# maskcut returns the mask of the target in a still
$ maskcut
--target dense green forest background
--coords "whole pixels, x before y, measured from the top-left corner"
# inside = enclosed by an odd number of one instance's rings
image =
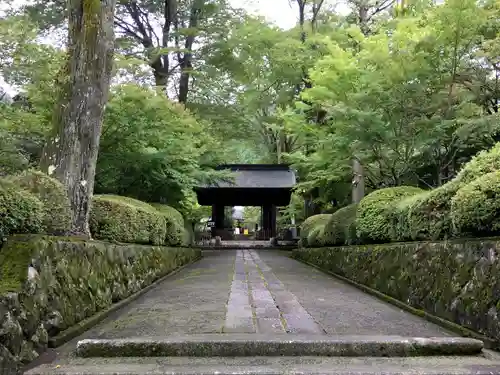
[[[353,0],[348,3],[350,14],[338,14],[328,1],[292,0],[298,4],[297,26],[286,31],[231,5],[225,0],[119,0],[115,16],[116,46],[111,97],[106,108],[97,166],[95,192],[128,196],[149,202],[160,202],[178,208],[186,218],[196,220],[209,212],[197,204],[191,188],[198,184],[218,177],[213,168],[220,163],[290,163],[297,170],[299,182],[291,205],[282,211],[281,220],[285,223],[293,213],[298,222],[311,214],[334,211],[352,202],[352,186],[361,178],[367,193],[383,187],[410,185],[426,189],[438,187],[455,177],[461,166],[478,153],[500,141],[500,119],[498,113],[500,94],[500,1],[449,0],[436,6],[433,1]],[[0,22],[0,72],[6,81],[23,93],[0,104],[0,176],[37,166],[51,125],[53,111],[57,104],[56,87],[64,77],[66,1],[37,1],[23,7],[10,7]]]

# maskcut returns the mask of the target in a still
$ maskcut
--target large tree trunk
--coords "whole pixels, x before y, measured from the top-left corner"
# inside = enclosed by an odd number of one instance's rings
[[[195,40],[195,35],[193,32],[186,37],[184,48],[185,52],[180,62],[181,72],[179,83],[179,90],[178,99],[179,103],[186,105],[189,91],[189,83],[192,67],[192,51]],[[189,30],[195,30],[198,26],[199,18],[201,13],[201,9],[203,5],[203,0],[195,0],[191,6],[189,22]]]
[[[41,159],[41,168],[50,175],[55,177],[66,186],[71,203],[72,213],[72,227],[71,234],[90,236],[89,225],[89,214],[94,185],[95,171],[104,110],[107,103],[113,62],[114,42],[113,20],[116,0],[68,0],[69,20],[68,57],[66,69],[61,72],[60,97],[58,105],[54,112],[53,121],[53,132],[48,141]]]
[[[363,199],[365,191],[365,184],[363,172],[363,168],[361,164],[357,158],[353,158],[353,165],[352,172],[353,170],[352,191],[352,203],[359,203]]]

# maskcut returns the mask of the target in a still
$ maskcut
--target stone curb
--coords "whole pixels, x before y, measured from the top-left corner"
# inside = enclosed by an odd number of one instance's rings
[[[275,366],[241,366],[237,367],[213,366],[193,366],[182,368],[148,364],[119,366],[103,364],[99,364],[98,368],[94,366],[66,366],[56,369],[52,366],[45,366],[29,371],[26,375],[152,375],[162,374],[167,375],[284,375],[377,375],[495,375],[500,375],[500,366],[477,365],[472,369],[468,369],[461,366],[457,369],[441,366],[437,368],[428,367],[417,370],[402,366],[391,366],[383,370],[374,368],[368,364],[363,366],[345,367],[326,368],[319,366],[290,366],[286,368]]]
[[[200,260],[202,256],[194,258],[193,260],[161,277],[149,285],[126,298],[113,304],[109,307],[100,311],[88,318],[63,331],[56,336],[49,338],[48,344],[49,348],[56,348],[85,332],[99,323],[116,311],[124,307],[152,289],[165,280],[187,267]]]
[[[378,298],[383,301],[391,304],[405,311],[422,318],[441,327],[465,337],[476,339],[482,341],[486,349],[499,350],[500,348],[500,343],[490,338],[473,331],[460,325],[418,309],[408,305],[403,302],[376,290],[335,273],[324,269],[316,265],[301,259],[290,256],[293,259],[307,265],[319,270],[359,289],[366,293]]]
[[[418,338],[391,336],[341,336],[331,337],[323,335],[284,335],[280,337],[255,334],[231,334],[227,335],[219,334],[208,334],[206,335],[195,335],[173,338],[161,337],[153,338],[103,339],[87,339],[77,342],[76,355],[82,357],[158,357],[171,356],[182,357],[186,356],[197,357],[229,357],[260,356],[299,356],[394,357],[460,355],[479,355],[483,348],[483,343],[476,339],[447,337],[437,338]]]
[[[291,251],[297,249],[297,246],[293,246],[287,247],[284,246],[280,247],[275,247],[261,246],[263,247],[255,246],[251,247],[233,246],[232,247],[226,246],[196,246],[197,249],[206,250],[230,250],[228,251],[237,250],[274,250]]]

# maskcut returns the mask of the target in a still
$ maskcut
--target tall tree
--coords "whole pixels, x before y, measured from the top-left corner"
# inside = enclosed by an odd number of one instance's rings
[[[53,117],[53,130],[41,157],[41,169],[60,180],[67,188],[72,210],[72,234],[89,236],[89,216],[91,199],[93,194],[95,174],[103,116],[108,97],[112,69],[114,49],[114,36],[113,23],[115,8],[115,0],[69,0],[68,29],[68,48],[67,63],[60,73],[60,98]]]
[[[183,104],[187,103],[195,70],[203,68],[203,58],[200,46],[210,45],[218,34],[228,35],[232,21],[238,22],[239,9],[233,10],[225,0],[117,0],[114,22],[117,39],[117,49],[129,58],[138,58],[151,69],[153,84],[164,89],[167,95]],[[44,29],[61,26],[63,22],[59,14],[64,14],[67,6],[65,0],[53,0],[48,6],[46,0],[36,0],[22,9]]]

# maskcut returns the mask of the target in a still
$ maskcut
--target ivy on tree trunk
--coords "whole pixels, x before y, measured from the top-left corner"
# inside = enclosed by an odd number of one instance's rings
[[[70,234],[90,236],[89,225],[90,204],[93,193],[95,173],[103,116],[108,97],[112,69],[114,48],[114,36],[113,23],[116,0],[68,0],[69,19],[68,52],[66,67],[59,73],[58,86],[60,88],[58,104],[53,113],[53,130],[44,149],[40,163],[42,170],[61,181],[67,188],[72,210],[72,230]]]

